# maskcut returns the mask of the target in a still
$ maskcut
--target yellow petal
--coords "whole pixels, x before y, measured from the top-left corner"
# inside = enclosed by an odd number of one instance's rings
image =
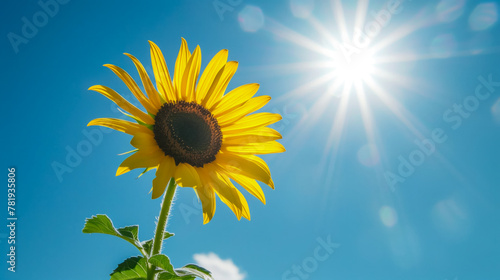
[[[100,118],[90,121],[86,126],[102,126],[106,127],[122,132],[132,135],[139,133],[143,133],[152,134],[153,132],[149,129],[142,125],[124,120],[111,118]]]
[[[154,115],[156,115],[158,108],[155,108],[140,89],[137,84],[127,72],[119,67],[109,64],[105,64],[104,66],[109,68],[110,69],[122,80],[137,99],[144,107],[147,111],[148,112]]]
[[[238,189],[237,192],[237,193],[240,199],[242,206],[241,210],[242,212],[242,216],[248,220],[251,220],[250,212],[247,200],[246,199],[243,195]]]
[[[228,56],[228,51],[225,49],[223,49],[214,56],[206,67],[202,74],[196,89],[196,102],[199,103],[204,99],[217,74],[222,68],[226,64]]]
[[[247,130],[254,129],[260,127],[266,126],[274,123],[282,119],[281,115],[272,113],[258,113],[246,116],[239,120],[226,126],[221,126],[221,130],[223,134],[238,134]]]
[[[235,108],[231,111],[224,114],[217,118],[218,122],[220,126],[226,126],[236,121],[237,121],[245,116],[258,110],[267,104],[271,100],[271,96],[259,96],[249,100],[245,103],[237,108]]]
[[[174,176],[177,184],[181,187],[193,187],[200,186],[201,182],[198,173],[194,167],[189,164],[185,163],[180,163],[176,168]]]
[[[181,91],[180,93],[181,87],[183,74],[191,54],[188,48],[187,42],[183,37],[182,39],[181,46],[176,61],[175,65],[174,78],[174,86],[177,99],[175,100],[178,100],[182,98]]]
[[[262,189],[259,184],[255,180],[239,174],[231,173],[226,173],[227,177],[228,176],[241,186],[251,194],[257,198],[264,204],[266,204],[266,201],[265,196]]]
[[[206,95],[203,103],[207,109],[212,110],[214,104],[218,102],[222,97],[231,79],[235,73],[238,67],[238,62],[234,61],[229,61],[221,71],[222,71],[220,78],[215,80]]]
[[[268,141],[270,142],[256,143],[252,143],[241,145],[230,146],[230,145],[225,146],[220,150],[227,151],[232,153],[245,154],[261,154],[280,153],[286,151],[282,144],[278,142],[274,141]]]
[[[89,90],[95,91],[100,93],[115,103],[123,109],[131,114],[135,116],[143,122],[149,124],[154,124],[154,119],[149,115],[145,113],[130,103],[115,91],[108,87],[100,85],[96,85],[89,88]]]
[[[126,53],[125,53],[133,62],[139,74],[144,87],[149,99],[153,106],[157,108],[158,110],[162,105],[163,103],[158,92],[157,92],[152,83],[150,78],[145,69],[138,59],[133,56],[133,55]]]
[[[223,145],[238,145],[250,143],[258,143],[276,140],[281,139],[282,137],[279,132],[271,128],[267,127],[261,127],[249,130],[243,132],[239,134],[235,134],[223,135]]]
[[[155,147],[158,148],[157,142],[154,138],[154,134],[140,132],[140,133],[135,134],[130,143],[136,148],[141,149],[150,149]]]
[[[220,174],[220,173],[216,168],[212,168],[212,170],[208,171],[208,175],[209,175],[212,187],[220,198],[223,203],[224,203],[231,209],[238,219],[241,219],[243,208],[244,207],[241,200],[239,192],[230,181],[228,178]]]
[[[201,202],[203,210],[203,214],[204,224],[208,223],[213,217],[215,212],[216,207],[215,194],[214,190],[208,185],[202,185],[204,186],[196,187],[195,190]]]
[[[274,189],[274,186],[269,169],[265,161],[258,157],[253,155],[239,155],[227,153],[220,152],[217,156],[215,163],[223,169],[229,174],[233,174],[242,175],[254,179],[258,180],[268,185]]]
[[[153,70],[158,90],[163,96],[166,101],[172,101],[176,100],[175,96],[175,92],[173,87],[171,78],[163,55],[161,51],[157,45],[151,41],[149,41],[150,45],[151,58],[152,62]]]
[[[140,150],[130,156],[122,162],[117,170],[116,175],[117,176],[124,174],[128,172],[133,169],[140,168],[156,167],[164,156],[163,152],[159,149],[147,149],[145,150]]]
[[[255,84],[249,84],[243,85],[234,89],[224,96],[214,107],[212,113],[216,118],[225,112],[236,107],[238,107],[246,102],[255,95],[259,88],[259,84],[253,83]]]
[[[175,168],[175,164],[174,159],[169,156],[165,156],[161,161],[157,169],[155,179],[153,179],[153,186],[152,199],[155,199],[161,196],[164,192],[167,185],[174,174]]]
[[[201,53],[200,48],[198,45],[195,50],[191,56],[187,64],[182,78],[181,90],[182,99],[189,102],[195,100],[195,88],[196,82],[198,78],[201,65]]]

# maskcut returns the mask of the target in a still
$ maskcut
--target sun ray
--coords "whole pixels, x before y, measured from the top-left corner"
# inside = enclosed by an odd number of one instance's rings
[[[310,81],[303,85],[284,94],[277,98],[276,99],[277,101],[281,101],[288,100],[289,98],[302,96],[306,94],[311,92],[314,89],[330,82],[335,75],[334,73],[327,73],[315,79]]]
[[[323,60],[318,60],[316,61],[309,61],[289,63],[277,64],[271,64],[260,66],[250,66],[245,68],[244,70],[249,71],[253,71],[260,72],[264,71],[269,74],[272,74],[284,76],[289,73],[296,73],[302,71],[306,69],[308,70],[312,70],[325,69],[331,67],[331,63],[327,61]]]
[[[334,121],[327,140],[324,150],[322,158],[320,161],[321,165],[319,166],[326,166],[326,170],[321,170],[326,172],[326,182],[330,182],[332,177],[334,173],[333,171],[335,167],[338,150],[340,146],[340,142],[346,119],[347,115],[347,109],[349,104],[350,94],[352,84],[346,84],[343,89],[343,97],[340,104],[339,104],[337,113],[335,114]]]
[[[374,53],[378,53],[383,49],[399,41],[418,30],[422,28],[431,26],[437,23],[437,19],[430,19],[428,15],[424,15],[425,11],[421,11],[421,12],[406,24],[398,28],[390,34],[385,37],[385,39],[377,43],[370,47],[370,48]]]
[[[358,0],[356,11],[354,26],[354,30],[362,30],[365,23],[368,8],[369,0]]]
[[[350,41],[350,38],[349,33],[347,29],[346,22],[344,14],[344,12],[342,4],[340,0],[332,0],[332,8],[333,14],[337,24],[341,38],[342,42],[346,42]]]
[[[308,20],[310,24],[314,27],[319,34],[329,42],[331,46],[336,46],[341,43],[331,34],[331,33],[326,27],[319,22],[316,18],[311,16]]]
[[[419,138],[422,138],[423,136],[421,132],[422,130],[426,130],[424,126],[418,122],[414,116],[409,112],[398,102],[392,97],[381,87],[372,79],[368,79],[365,81],[370,88],[373,92],[399,120],[403,122],[412,133]],[[418,126],[419,124],[420,130],[414,125],[416,122]]]
[[[370,108],[366,99],[366,95],[362,83],[358,82],[359,83],[355,83],[356,93],[357,99],[360,107],[360,111],[368,141],[370,143],[375,143],[375,130],[374,123]]]
[[[332,57],[335,53],[331,50],[323,47],[307,37],[302,35],[283,25],[278,22],[270,17],[266,17],[266,29],[272,33],[276,36],[291,42],[320,54],[324,55],[328,57]]]
[[[409,77],[406,75],[388,71],[381,68],[377,68],[377,70],[372,72],[374,77],[384,79],[403,88],[413,91],[418,88],[419,90],[419,94],[428,97],[432,96],[424,93],[430,92],[429,86],[426,81],[412,77]],[[422,89],[428,89],[423,91]]]

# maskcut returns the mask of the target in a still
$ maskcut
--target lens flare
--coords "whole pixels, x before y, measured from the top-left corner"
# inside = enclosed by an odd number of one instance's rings
[[[463,13],[464,12],[465,0],[441,0],[436,7],[437,18],[441,21],[444,22],[451,22],[459,18]]]
[[[448,239],[455,240],[459,240],[465,237],[468,233],[470,229],[470,220],[466,210],[456,199],[451,198],[440,201],[436,203],[432,210],[432,219],[437,230],[440,234]]]
[[[456,44],[454,36],[451,34],[444,34],[436,37],[433,40],[430,47],[430,50],[433,56],[437,58],[447,58],[451,56],[452,55],[456,48]]]
[[[262,10],[258,7],[250,5],[246,5],[238,14],[238,19],[240,26],[244,31],[249,32],[256,32],[264,26],[264,16]]]
[[[500,122],[500,99],[498,99],[492,107],[491,109],[493,117],[499,124]]]
[[[380,219],[385,226],[390,228],[394,226],[397,222],[398,221],[398,217],[396,212],[392,207],[388,206],[382,206],[379,211],[379,215]]]
[[[290,7],[293,15],[298,18],[308,18],[311,14],[314,8],[314,0],[290,0]]]
[[[474,9],[469,18],[469,24],[471,29],[477,31],[488,29],[490,27],[495,24],[498,19],[497,6],[495,3],[484,3],[480,4]]]

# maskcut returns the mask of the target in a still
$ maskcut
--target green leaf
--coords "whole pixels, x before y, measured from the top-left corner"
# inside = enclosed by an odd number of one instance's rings
[[[141,244],[141,245],[147,253],[148,255],[151,254],[151,250],[153,245],[153,239],[149,239],[151,240],[143,241]],[[163,236],[163,240],[167,239],[175,235],[173,234],[165,231]]]
[[[184,268],[189,268],[197,270],[200,272],[205,274],[211,277],[211,272],[204,268],[194,264],[187,264],[189,265],[185,265]]]
[[[125,236],[131,239],[138,241],[138,226],[136,225],[132,226],[129,226],[121,228],[120,227],[117,231],[124,236]]]
[[[194,264],[189,264],[181,268],[175,270],[178,275],[183,276],[193,276],[201,278],[205,280],[213,280],[212,275],[211,277],[211,272],[207,270],[206,269]]]
[[[152,248],[153,244],[153,239],[148,239],[150,240],[144,241],[142,242],[141,245],[149,256],[151,253]]]
[[[170,262],[169,258],[166,255],[160,254],[152,256],[152,257],[148,260],[151,264],[164,270],[175,275],[175,272],[173,267]]]
[[[99,233],[112,235],[123,239],[132,244],[136,247],[142,252],[142,248],[141,244],[138,239],[138,226],[130,226],[117,229],[113,226],[112,222],[107,215],[99,214],[87,219],[84,227],[82,231],[84,233]]]
[[[158,276],[157,280],[195,280],[195,277],[193,276],[179,276],[166,272],[162,272],[158,274]]]
[[[111,278],[110,280],[143,280],[147,279],[147,268],[148,270],[147,260],[142,257],[138,256],[136,257],[132,257],[127,259],[123,262],[110,274]]]
[[[165,240],[173,236],[174,236],[174,234],[169,232],[165,231],[163,236],[163,240]]]

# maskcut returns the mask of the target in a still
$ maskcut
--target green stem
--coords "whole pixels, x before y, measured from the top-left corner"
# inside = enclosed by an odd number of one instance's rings
[[[172,178],[169,183],[165,194],[163,200],[157,225],[153,242],[153,247],[150,256],[153,256],[160,253],[162,245],[163,239],[164,234],[170,210],[172,200],[175,193],[176,187],[175,180]],[[153,280],[155,275],[155,268],[153,265],[149,265],[147,276],[147,280]]]

